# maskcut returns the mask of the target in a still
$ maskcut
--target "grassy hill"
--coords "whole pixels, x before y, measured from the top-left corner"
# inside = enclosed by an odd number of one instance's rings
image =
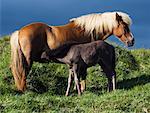
[[[87,89],[82,96],[78,97],[76,92],[72,90],[69,97],[64,96],[67,85],[68,70],[66,66],[61,64],[49,63],[45,64],[35,63],[34,64],[30,73],[27,78],[28,90],[23,94],[19,94],[16,90],[11,72],[9,68],[10,58],[10,52],[9,37],[5,37],[2,39],[0,39],[0,113],[29,113],[33,112],[42,113],[51,113],[49,112],[58,113],[56,112],[63,113],[75,113],[73,112],[82,113],[128,113],[146,113],[150,112],[150,50],[146,49],[129,50],[116,46],[116,53],[117,59],[116,57],[117,64],[116,68],[117,76],[117,90],[110,93],[106,91],[106,87],[107,81],[105,75],[99,70],[101,70],[98,66],[92,67],[88,69],[87,84]]]

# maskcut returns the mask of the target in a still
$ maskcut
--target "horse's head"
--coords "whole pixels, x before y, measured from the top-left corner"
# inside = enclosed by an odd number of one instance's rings
[[[116,14],[116,20],[118,23],[117,28],[116,26],[113,30],[113,34],[116,36],[129,47],[134,45],[134,38],[131,32],[130,33],[129,24],[123,21],[122,16],[120,16],[117,12]]]

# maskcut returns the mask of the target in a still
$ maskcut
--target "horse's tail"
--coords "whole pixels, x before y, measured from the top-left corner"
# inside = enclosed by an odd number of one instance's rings
[[[26,87],[26,76],[25,78],[26,72],[26,65],[25,58],[21,49],[18,38],[19,36],[19,31],[15,31],[11,36],[10,40],[11,50],[11,68],[13,76],[15,81],[15,85],[16,85],[18,90],[20,91],[24,91]]]

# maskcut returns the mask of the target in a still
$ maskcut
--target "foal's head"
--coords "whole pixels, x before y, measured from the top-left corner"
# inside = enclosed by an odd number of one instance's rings
[[[118,22],[118,26],[113,29],[113,34],[116,36],[129,47],[134,45],[134,38],[131,32],[130,33],[129,24],[125,23],[122,18],[122,16],[120,16],[117,12],[116,14],[116,21]]]

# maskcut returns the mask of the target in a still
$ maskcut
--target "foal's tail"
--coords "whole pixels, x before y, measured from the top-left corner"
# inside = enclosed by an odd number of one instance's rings
[[[26,61],[22,51],[20,47],[20,45],[18,39],[19,31],[15,31],[11,36],[10,40],[11,50],[11,68],[13,76],[15,81],[15,85],[16,85],[18,90],[20,91],[24,91],[26,86],[26,76],[25,78],[26,72]]]

